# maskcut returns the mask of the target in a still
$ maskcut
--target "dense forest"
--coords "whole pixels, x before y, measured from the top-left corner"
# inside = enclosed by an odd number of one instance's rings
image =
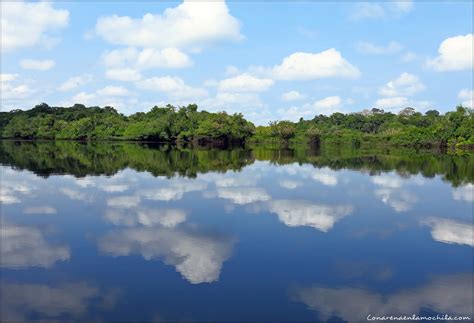
[[[435,110],[430,110],[423,114],[408,107],[396,114],[378,109],[366,110],[362,112],[349,114],[335,113],[329,116],[319,115],[310,120],[301,119],[297,122],[283,121],[275,121],[266,126],[256,126],[239,114],[230,115],[224,112],[214,113],[199,111],[196,104],[180,107],[168,105],[164,107],[153,107],[148,113],[140,112],[127,116],[118,112],[112,107],[86,107],[80,104],[69,107],[51,107],[44,103],[29,110],[16,110],[0,113],[0,138],[12,139],[128,140],[203,144],[210,143],[228,144],[233,143],[301,143],[308,142],[317,146],[321,144],[345,144],[354,147],[385,146],[474,148],[474,113],[472,109],[459,106],[453,111],[442,114]]]
[[[376,175],[385,172],[395,171],[403,177],[419,174],[425,177],[433,177],[438,175],[455,186],[474,183],[474,154],[463,151],[450,154],[440,154],[425,150],[414,154],[412,149],[401,148],[377,150],[365,150],[331,146],[318,148],[307,145],[298,145],[293,148],[271,148],[261,145],[251,148],[217,149],[185,148],[169,144],[119,142],[111,142],[107,143],[95,141],[84,142],[74,141],[8,141],[0,141],[0,164],[31,171],[40,176],[46,177],[59,174],[68,174],[78,177],[90,175],[113,175],[123,169],[130,168],[141,172],[146,171],[155,176],[180,176],[195,178],[199,173],[214,172],[238,171],[256,161],[267,161],[280,165],[295,163],[312,165],[317,168],[328,167],[334,170],[345,169],[355,170]]]

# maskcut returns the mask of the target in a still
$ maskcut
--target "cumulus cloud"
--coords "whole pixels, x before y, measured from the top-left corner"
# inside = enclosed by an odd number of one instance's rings
[[[96,91],[97,94],[103,96],[130,96],[131,94],[129,90],[122,86],[107,86],[103,88]]]
[[[69,18],[69,12],[66,10],[55,9],[52,3],[42,2],[31,2],[9,1],[1,2],[2,17],[1,22],[1,47],[3,52],[13,51],[22,48],[31,47],[41,43],[46,43],[51,36],[51,32],[58,30],[67,26]]]
[[[359,288],[345,288],[307,287],[295,289],[292,295],[294,299],[307,305],[310,310],[318,311],[320,320],[325,321],[334,316],[346,321],[366,321],[368,313],[373,316],[394,315],[410,315],[419,313],[424,309],[443,314],[445,313],[472,316],[472,290],[465,286],[472,286],[474,276],[467,274],[462,275],[450,275],[437,277],[430,282],[417,288],[403,290],[387,295],[383,295]]]
[[[274,83],[274,81],[270,79],[266,78],[259,78],[249,74],[245,73],[229,78],[223,80],[219,82],[218,89],[223,92],[260,92],[268,90]]]
[[[399,17],[408,13],[412,10],[414,6],[412,1],[389,1],[385,3],[363,2],[358,2],[355,6],[353,11],[350,17],[353,20],[361,20],[389,18],[395,18]]]
[[[399,97],[390,97],[378,99],[374,104],[377,107],[388,110],[399,109],[406,107],[412,107],[418,110],[424,110],[429,107],[431,103],[428,101],[413,100],[409,98],[403,96]]]
[[[382,46],[384,45],[378,45],[368,42],[360,42],[356,44],[356,49],[360,52],[365,54],[380,55],[389,54],[393,54],[398,52],[402,50],[403,47],[397,42],[393,41],[392,41],[387,44],[388,45]]]
[[[114,231],[109,233],[99,240],[99,249],[103,252],[115,256],[127,256],[133,254],[139,254],[146,260],[162,259],[166,264],[174,266],[181,275],[192,284],[207,283],[218,281],[223,264],[230,256],[233,244],[233,240],[225,237],[210,235],[205,235],[192,231],[192,232],[176,229],[153,227],[150,228],[136,228]]]
[[[315,101],[311,103],[307,103],[301,106],[293,106],[289,108],[285,109],[280,109],[277,111],[281,117],[286,120],[297,121],[301,117],[306,119],[311,118],[315,116],[320,114],[329,115],[336,112],[342,112],[341,104],[343,100],[338,96],[331,96]]]
[[[186,84],[181,78],[177,77],[167,76],[161,77],[154,77],[142,80],[136,83],[139,88],[146,90],[164,92],[172,98],[179,100],[195,100],[207,96],[207,91],[201,88],[193,87]]]
[[[140,19],[136,19],[126,16],[105,16],[98,19],[96,26],[96,33],[110,43],[128,46],[147,48],[201,48],[205,43],[227,40],[238,40],[242,39],[239,22],[230,14],[225,1],[204,2],[185,1],[176,7],[166,9],[162,14],[147,13]]]
[[[84,75],[80,75],[72,77],[67,80],[58,87],[59,92],[60,91],[69,91],[85,84],[91,82],[93,78],[92,75],[88,74],[82,74]]]
[[[342,56],[336,49],[332,48],[325,51],[318,53],[296,52],[284,58],[281,64],[274,66],[272,70],[273,77],[280,80],[311,80],[330,77],[345,78],[358,78],[360,75],[360,71],[346,60]]]
[[[390,81],[384,86],[380,89],[379,94],[384,96],[395,97],[410,96],[422,91],[427,87],[421,82],[417,76],[405,72],[395,79]]]
[[[283,93],[281,97],[283,101],[293,101],[300,100],[305,98],[305,96],[299,92],[294,90],[292,91],[291,91]]]
[[[55,65],[55,61],[50,59],[44,60],[25,59],[20,61],[20,66],[24,69],[29,69],[33,70],[46,71],[52,69]]]
[[[422,223],[431,227],[431,234],[434,240],[445,243],[450,244],[462,244],[474,247],[474,226],[470,223],[465,223],[458,221],[450,219],[436,218],[431,218],[422,222]]]
[[[474,108],[474,90],[464,89],[459,92],[458,97],[461,101],[462,99],[462,105],[466,107]]]
[[[430,68],[436,71],[453,71],[468,70],[473,68],[473,51],[474,45],[473,34],[468,34],[464,35],[460,35],[445,39],[440,45],[438,50],[439,56],[433,59],[428,59],[425,64]]]
[[[36,91],[27,84],[21,81],[18,74],[6,73],[1,75],[2,107],[7,104],[16,104],[22,100],[29,98],[33,95]]]
[[[324,232],[329,231],[339,219],[351,213],[353,209],[352,206],[347,205],[335,206],[321,205],[301,200],[276,200],[268,202],[269,211],[278,215],[279,220],[289,227],[305,226],[309,226]]]
[[[111,69],[124,68],[132,68],[136,70],[142,70],[154,68],[183,68],[192,65],[191,59],[184,53],[178,49],[174,48],[167,48],[161,49],[147,48],[140,50],[130,47],[126,48],[118,49],[107,52],[104,56],[104,61],[106,66]]]
[[[36,228],[5,223],[3,223],[0,229],[2,239],[1,250],[2,259],[1,266],[4,267],[17,269],[31,267],[40,267],[49,268],[53,266],[56,262],[68,260],[70,257],[69,247],[62,245],[50,245],[45,239],[42,232]]]
[[[114,68],[112,69],[107,69],[106,72],[106,77],[109,79],[120,81],[128,82],[132,82],[140,80],[142,77],[140,72],[135,69],[131,68]]]

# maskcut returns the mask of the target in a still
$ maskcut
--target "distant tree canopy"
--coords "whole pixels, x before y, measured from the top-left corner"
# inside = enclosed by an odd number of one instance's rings
[[[78,104],[68,108],[62,107],[51,107],[43,103],[27,111],[18,110],[0,113],[0,129],[2,138],[37,139],[74,139],[79,140],[112,139],[156,141],[169,142],[179,140],[185,141],[196,140],[218,140],[234,142],[243,142],[253,134],[255,126],[240,114],[229,115],[225,112],[211,113],[204,111],[197,112],[197,105],[192,104],[178,108],[170,105],[163,107],[153,107],[148,113],[138,112],[127,117],[119,113],[112,107],[88,107]]]
[[[17,110],[0,113],[0,136],[4,138],[33,139],[114,140],[131,140],[173,142],[194,142],[203,143],[210,141],[243,143],[248,142],[302,142],[338,144],[348,143],[354,146],[375,145],[411,146],[424,147],[443,146],[474,147],[474,118],[472,109],[459,106],[453,111],[442,114],[435,110],[430,110],[423,114],[408,106],[396,114],[376,108],[348,114],[336,113],[329,116],[319,115],[310,120],[301,119],[297,122],[285,121],[275,121],[266,126],[255,126],[240,114],[230,115],[224,112],[212,113],[205,111],[199,111],[195,104],[179,107],[169,105],[162,107],[155,106],[148,113],[140,112],[127,116],[119,113],[112,107],[86,107],[80,103],[70,107],[51,107],[43,102],[30,110]]]

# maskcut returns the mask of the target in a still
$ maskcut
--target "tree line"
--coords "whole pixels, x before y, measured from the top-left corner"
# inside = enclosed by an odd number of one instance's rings
[[[307,145],[297,145],[291,148],[271,147],[263,145],[257,145],[251,148],[241,147],[230,149],[202,149],[179,147],[173,144],[163,144],[136,142],[64,141],[19,141],[5,140],[0,142],[0,165],[7,165],[19,170],[28,170],[42,177],[60,174],[68,174],[78,177],[93,175],[104,175],[111,176],[124,169],[130,168],[140,172],[148,172],[154,176],[162,176],[171,177],[178,176],[194,178],[200,173],[213,172],[239,171],[257,161],[267,161],[280,165],[296,163],[309,164],[317,168],[329,167],[334,170],[347,169],[369,173],[375,175],[386,172],[395,171],[402,176],[421,175],[429,178],[438,176],[456,186],[474,183],[474,154],[460,151],[447,154],[440,154],[429,151],[415,152],[411,149],[402,148],[367,150],[355,149],[331,146],[318,148]]]
[[[358,113],[334,113],[330,116],[318,115],[309,121],[301,118],[298,122],[284,121],[275,121],[266,126],[256,126],[244,118],[242,114],[213,113],[199,110],[195,104],[179,107],[169,105],[162,107],[155,106],[148,112],[138,112],[129,116],[119,113],[112,107],[89,107],[79,104],[69,107],[51,107],[44,102],[27,111],[17,110],[0,113],[0,137],[14,139],[125,140],[189,143],[203,144],[208,143],[297,143],[308,142],[315,145],[326,144],[348,144],[354,147],[372,146],[449,147],[474,148],[474,115],[473,110],[459,105],[455,110],[442,114],[435,110],[430,110],[423,114],[408,107],[396,114],[375,108]]]

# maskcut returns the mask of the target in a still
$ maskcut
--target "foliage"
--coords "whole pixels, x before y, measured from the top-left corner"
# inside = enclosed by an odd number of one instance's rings
[[[85,140],[127,140],[207,144],[212,143],[226,144],[231,143],[259,142],[272,143],[311,143],[315,145],[344,145],[352,147],[396,146],[401,147],[435,147],[474,148],[474,115],[472,110],[461,106],[443,115],[435,110],[429,110],[424,115],[408,107],[396,114],[379,109],[365,110],[360,113],[341,114],[335,113],[329,116],[319,115],[310,120],[301,119],[297,122],[285,121],[275,121],[266,126],[255,126],[240,114],[230,115],[224,112],[212,113],[205,111],[199,111],[196,104],[180,107],[169,105],[162,107],[155,106],[148,112],[139,112],[129,116],[124,116],[111,107],[86,107],[80,104],[69,107],[51,107],[43,103],[25,111],[17,110],[0,113],[0,137],[19,139],[62,139]]]

